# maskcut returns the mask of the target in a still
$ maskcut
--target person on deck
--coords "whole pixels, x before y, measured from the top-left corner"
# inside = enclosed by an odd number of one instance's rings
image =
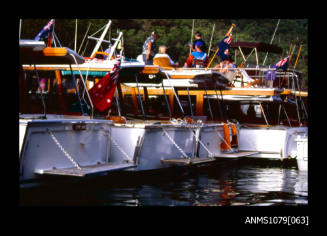
[[[195,38],[195,39],[192,44],[191,42],[189,45],[192,51],[192,52],[196,51],[195,46],[196,43],[200,41],[200,43],[201,41],[203,45],[201,46],[201,50],[204,51],[206,51],[206,45],[202,38],[202,35],[200,31],[197,31],[194,36]]]
[[[168,58],[172,67],[176,67],[180,65],[179,64],[178,62],[175,63],[170,57],[167,53],[167,47],[163,45],[161,46],[159,46],[159,53],[158,53],[153,57],[156,58],[164,58],[162,57]]]
[[[151,36],[146,39],[143,45],[143,49],[142,52],[143,56],[143,60],[146,65],[153,65],[153,57],[155,56],[156,52],[156,45],[155,43],[158,38],[158,36],[157,32],[153,31],[151,34]]]
[[[202,50],[203,46],[203,42],[199,41],[195,43],[195,51],[190,54],[187,60],[184,65],[184,67],[193,68],[203,68],[207,66],[208,64],[208,59],[209,61],[207,54]]]
[[[220,68],[219,72],[224,73],[224,74],[228,72],[228,68],[236,68],[235,63],[234,65],[234,61],[231,55],[227,55],[225,59],[223,60],[225,61],[219,62],[221,63],[217,65],[213,68]]]

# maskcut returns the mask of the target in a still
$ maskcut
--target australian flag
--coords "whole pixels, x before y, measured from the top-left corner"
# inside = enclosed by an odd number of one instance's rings
[[[101,112],[107,109],[111,106],[115,91],[120,71],[120,59],[118,59],[115,64],[111,72],[107,73],[102,79],[89,90],[89,93],[93,104],[94,104],[95,108]]]
[[[289,59],[290,56],[288,56],[284,58],[275,64],[271,65],[270,68],[274,68],[284,71],[286,71],[288,67]],[[276,76],[276,70],[268,70],[266,73],[266,80],[275,80]]]
[[[288,56],[284,58],[278,62],[274,65],[272,66],[275,67],[277,69],[282,69],[280,70],[286,71],[286,70],[288,66],[289,60],[289,56]]]
[[[48,38],[50,33],[53,31],[55,20],[53,19],[51,19],[47,25],[43,27],[43,29],[38,33],[34,39],[34,40],[39,41],[40,41],[44,40]]]
[[[229,35],[225,36],[219,43],[219,45],[218,43],[219,50],[217,54],[221,59],[221,60],[225,60],[229,52],[229,48],[232,38],[232,30]]]

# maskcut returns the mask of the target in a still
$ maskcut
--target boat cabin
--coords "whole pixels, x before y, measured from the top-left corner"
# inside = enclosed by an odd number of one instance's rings
[[[75,78],[74,73],[66,74],[61,73],[59,67],[64,67],[69,68],[69,65],[83,64],[85,59],[69,48],[50,48],[45,46],[44,42],[29,40],[20,40],[20,64],[19,97],[19,112],[22,114],[40,114],[44,113],[51,114],[80,115],[90,115],[91,111],[87,103],[87,94],[82,80]]]

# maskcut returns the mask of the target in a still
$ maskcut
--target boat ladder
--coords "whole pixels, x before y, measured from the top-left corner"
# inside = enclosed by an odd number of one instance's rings
[[[104,163],[106,164],[101,164],[86,166],[79,166],[82,168],[78,169],[77,167],[58,169],[41,169],[35,170],[35,173],[41,175],[56,175],[67,176],[84,177],[87,175],[103,173],[104,172],[109,172],[126,169],[129,168],[136,167],[136,165],[132,163]]]

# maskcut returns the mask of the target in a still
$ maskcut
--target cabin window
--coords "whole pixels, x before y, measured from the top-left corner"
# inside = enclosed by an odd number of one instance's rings
[[[22,73],[20,90],[19,109],[20,113],[38,113],[42,114],[44,111],[42,104],[42,96],[43,96],[45,103],[50,105],[46,105],[47,111],[52,109],[53,100],[52,93],[53,88],[52,84],[55,76],[54,73],[51,73],[42,71],[38,71],[39,78],[39,82],[34,71],[26,71]]]
[[[31,114],[40,114],[44,113],[42,102],[42,95],[45,102],[46,109],[46,113],[51,114],[60,114],[68,112],[72,113],[76,112],[81,113],[78,111],[73,107],[80,107],[73,79],[69,76],[62,76],[61,81],[61,86],[58,85],[58,80],[56,76],[54,71],[37,71],[40,79],[40,84],[38,81],[35,71],[31,70],[32,71],[24,71],[21,76],[22,76],[21,84],[20,88],[19,111],[20,113]],[[83,89],[82,83],[79,78],[76,78],[77,84],[79,91],[80,96],[82,97]],[[60,90],[62,91],[61,96],[60,95]]]

